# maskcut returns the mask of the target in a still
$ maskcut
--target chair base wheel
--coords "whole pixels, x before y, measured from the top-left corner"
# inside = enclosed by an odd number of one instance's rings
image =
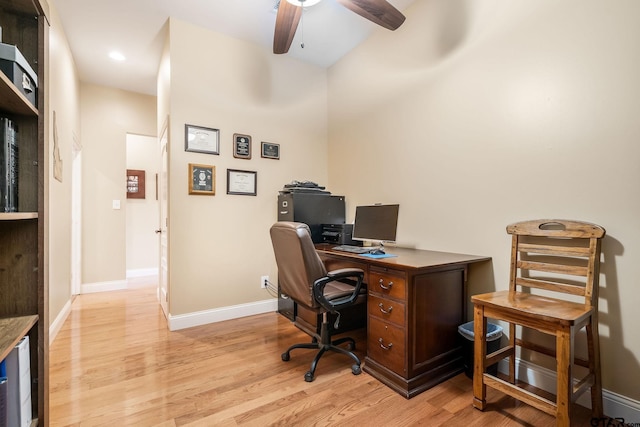
[[[362,371],[360,366],[355,364],[353,365],[352,366],[352,371],[353,375],[357,375],[361,374]]]
[[[310,371],[306,373],[305,374],[304,378],[306,382],[310,382],[314,381],[314,375]]]
[[[281,356],[282,361],[289,361],[290,359],[290,354],[288,353],[283,353]]]

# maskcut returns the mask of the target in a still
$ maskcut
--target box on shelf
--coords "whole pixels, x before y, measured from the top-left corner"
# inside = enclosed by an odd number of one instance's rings
[[[32,105],[36,106],[37,85],[38,87],[37,75],[19,50],[16,46],[3,43],[0,43],[0,69],[13,83],[16,87],[27,99]]]

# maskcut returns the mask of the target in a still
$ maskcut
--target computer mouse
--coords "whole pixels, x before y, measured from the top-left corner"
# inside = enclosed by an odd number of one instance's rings
[[[375,255],[380,255],[385,254],[385,251],[382,249],[378,249],[380,248],[373,250],[369,253]]]

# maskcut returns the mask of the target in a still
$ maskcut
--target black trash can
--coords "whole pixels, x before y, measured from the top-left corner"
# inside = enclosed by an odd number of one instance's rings
[[[465,373],[468,378],[473,378],[474,360],[474,322],[472,321],[461,325],[458,327],[458,331],[465,339],[463,343]],[[488,322],[487,323],[487,333],[486,337],[487,341],[486,346],[486,353],[489,354],[500,349],[500,339],[503,333],[503,329],[498,325]],[[487,368],[487,372],[492,375],[497,375],[498,367],[497,363]]]

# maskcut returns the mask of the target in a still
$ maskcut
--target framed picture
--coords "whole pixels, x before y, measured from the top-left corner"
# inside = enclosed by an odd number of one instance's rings
[[[237,134],[233,134],[233,156],[236,158],[247,159],[251,159],[251,136],[247,135]]]
[[[145,199],[145,170],[137,170],[127,169],[127,199]]]
[[[210,165],[194,164],[189,163],[189,194],[202,195],[215,195],[215,166]]]
[[[265,158],[276,159],[280,159],[280,145],[275,143],[261,142],[261,157]]]
[[[185,124],[185,151],[219,155],[219,129],[209,128]]]
[[[236,170],[232,169],[227,169],[227,194],[238,195],[248,195],[257,196],[257,172],[253,171]]]

